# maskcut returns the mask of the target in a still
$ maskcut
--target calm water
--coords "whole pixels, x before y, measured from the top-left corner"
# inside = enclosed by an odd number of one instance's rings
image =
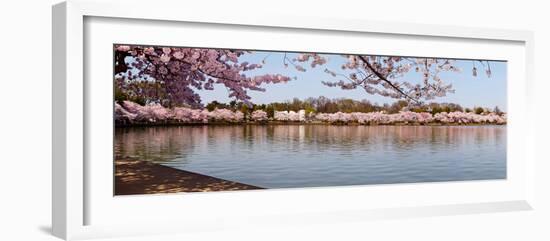
[[[250,125],[248,126],[194,126],[172,127],[117,128],[115,136],[115,151],[117,156],[130,156],[180,169],[187,170],[225,179],[268,188],[327,186],[444,181],[492,179],[506,179],[506,126],[360,126],[298,125]]]

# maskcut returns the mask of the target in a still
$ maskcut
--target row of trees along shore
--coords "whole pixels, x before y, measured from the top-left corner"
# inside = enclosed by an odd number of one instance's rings
[[[359,101],[345,98],[333,99],[321,96],[316,98],[312,97],[302,100],[296,98],[290,101],[278,102],[267,104],[247,104],[242,102],[232,101],[228,103],[221,103],[217,101],[210,102],[203,108],[194,108],[184,105],[170,108],[154,103],[141,103],[122,99],[118,99],[115,103],[115,119],[117,125],[148,125],[171,124],[224,123],[258,123],[281,122],[348,124],[352,123],[365,124],[506,124],[506,114],[497,107],[491,108],[478,107],[470,108],[465,108],[458,104],[452,103],[423,103],[412,105],[406,101],[402,100],[389,104],[380,105],[366,100]]]

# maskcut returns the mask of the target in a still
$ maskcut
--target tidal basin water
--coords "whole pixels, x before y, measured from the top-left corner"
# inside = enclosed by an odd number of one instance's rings
[[[373,184],[406,183],[495,179],[506,179],[506,126],[346,126],[324,125],[242,125],[212,126],[196,126],[115,128],[115,154],[117,158],[129,157],[229,180],[267,188],[312,187]]]

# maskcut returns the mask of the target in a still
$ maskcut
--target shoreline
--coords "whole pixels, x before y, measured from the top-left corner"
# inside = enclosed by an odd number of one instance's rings
[[[115,128],[134,127],[151,127],[174,126],[234,126],[257,125],[267,126],[272,125],[316,125],[339,126],[506,126],[506,123],[501,124],[493,123],[405,123],[383,124],[371,124],[349,123],[338,123],[316,122],[292,122],[272,121],[267,122],[237,122],[233,123],[229,122],[219,122],[197,123],[173,122],[141,123],[123,124],[115,123]]]
[[[163,193],[194,192],[226,191],[235,190],[255,190],[264,188],[205,175],[188,171],[181,170],[166,166],[145,161],[140,161],[125,159],[117,159],[115,161],[115,172],[114,195],[158,194]]]

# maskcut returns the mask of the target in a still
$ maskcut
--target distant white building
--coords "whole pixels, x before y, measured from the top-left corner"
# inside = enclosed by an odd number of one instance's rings
[[[288,112],[286,111],[274,111],[274,117],[272,117],[276,120],[281,121],[287,121],[288,119]]]
[[[280,121],[299,121],[301,122],[306,120],[305,110],[301,110],[297,112],[293,111],[274,111],[274,119]]]
[[[298,111],[299,121],[304,122],[302,121],[306,121],[305,109],[304,111],[303,109]]]

